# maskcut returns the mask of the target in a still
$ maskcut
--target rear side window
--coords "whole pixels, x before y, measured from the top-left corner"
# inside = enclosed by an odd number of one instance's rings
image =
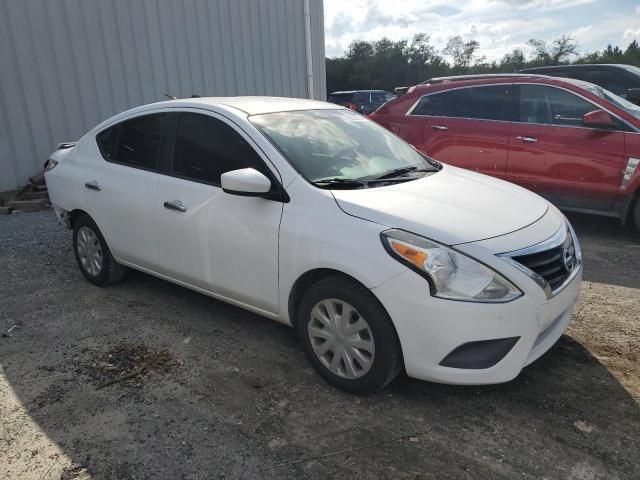
[[[215,118],[206,115],[190,113],[181,113],[179,117],[174,149],[173,173],[188,178],[215,185],[220,185],[220,176],[225,172],[249,167],[257,169],[265,173],[264,165],[259,156],[237,131],[227,124]]]
[[[352,98],[352,102],[358,104],[363,104],[370,103],[370,94],[367,92],[359,92],[354,94]]]
[[[353,101],[352,100],[352,94],[335,94],[329,96],[328,101],[332,103],[341,104],[349,102]]]
[[[557,88],[541,85],[519,85],[519,112],[518,117],[520,122],[569,126],[583,126],[583,115],[599,108],[595,105],[569,92]]]
[[[167,135],[167,124],[168,114],[157,114],[145,115],[128,120],[101,132],[97,136],[97,143],[105,160],[139,168],[150,169],[156,169]]]
[[[511,117],[511,85],[489,85],[451,90],[428,95],[422,98],[411,113],[413,115],[420,115],[465,118],[508,121]]]

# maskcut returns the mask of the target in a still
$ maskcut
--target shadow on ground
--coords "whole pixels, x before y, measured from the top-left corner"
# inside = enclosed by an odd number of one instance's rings
[[[584,280],[633,288],[640,288],[640,237],[640,233],[636,231],[629,225],[623,226],[618,219],[573,213],[566,214],[573,226],[585,251],[585,263]]]
[[[400,378],[380,394],[356,397],[327,386],[310,368],[292,330],[244,311],[140,273],[133,273],[123,284],[102,290],[85,283],[72,260],[69,233],[56,227],[51,212],[0,220],[0,283],[5,287],[0,302],[0,326],[20,324],[10,337],[0,338],[0,359],[6,382],[27,413],[7,412],[0,452],[14,464],[30,466],[23,456],[39,457],[43,452],[14,452],[26,423],[32,423],[76,465],[86,467],[94,478],[202,479],[207,478],[531,478],[586,479],[605,478],[636,479],[640,477],[640,408],[619,383],[591,354],[567,336],[510,384],[485,387],[450,387]],[[143,343],[153,349],[169,351],[177,363],[170,371],[146,373],[135,382],[123,382],[97,390],[98,382],[88,371],[115,345]],[[26,470],[18,478],[42,478],[48,459],[40,470]],[[48,478],[60,478],[61,470],[56,464]]]

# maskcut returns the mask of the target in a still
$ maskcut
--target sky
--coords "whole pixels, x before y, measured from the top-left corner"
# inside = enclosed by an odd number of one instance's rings
[[[623,50],[633,39],[640,40],[640,0],[386,0],[324,0],[325,16],[325,39],[326,57],[342,56],[352,40],[377,40],[385,36],[393,40],[409,39],[414,33],[423,32],[431,35],[431,43],[441,52],[450,36],[461,35],[465,41],[474,39],[480,42],[479,55],[484,55],[489,61],[498,60],[507,52],[517,48],[530,52],[526,44],[528,39],[535,38],[550,42],[563,34],[571,34],[578,43],[581,54],[606,48],[607,44],[619,45]]]

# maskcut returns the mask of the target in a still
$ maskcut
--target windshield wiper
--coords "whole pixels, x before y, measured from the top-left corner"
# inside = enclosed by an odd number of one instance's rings
[[[420,168],[416,166],[409,166],[405,167],[400,167],[386,172],[372,179],[373,181],[380,180],[395,178],[394,177],[408,173],[419,172],[433,172],[437,170],[433,169],[425,168]]]
[[[335,187],[333,186],[344,187],[356,187],[360,188],[362,187],[366,187],[367,183],[363,181],[351,179],[337,177],[335,178],[329,178],[321,179],[311,182],[315,185],[322,188],[328,186]]]

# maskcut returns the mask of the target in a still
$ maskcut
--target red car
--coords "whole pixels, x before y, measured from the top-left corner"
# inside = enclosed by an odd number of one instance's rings
[[[564,209],[617,217],[624,222],[631,221],[640,230],[640,107],[629,102],[593,84],[577,80],[536,75],[510,74],[438,78],[410,88],[406,94],[385,104],[369,117],[398,135],[429,156],[447,163],[511,181],[538,193]]]

